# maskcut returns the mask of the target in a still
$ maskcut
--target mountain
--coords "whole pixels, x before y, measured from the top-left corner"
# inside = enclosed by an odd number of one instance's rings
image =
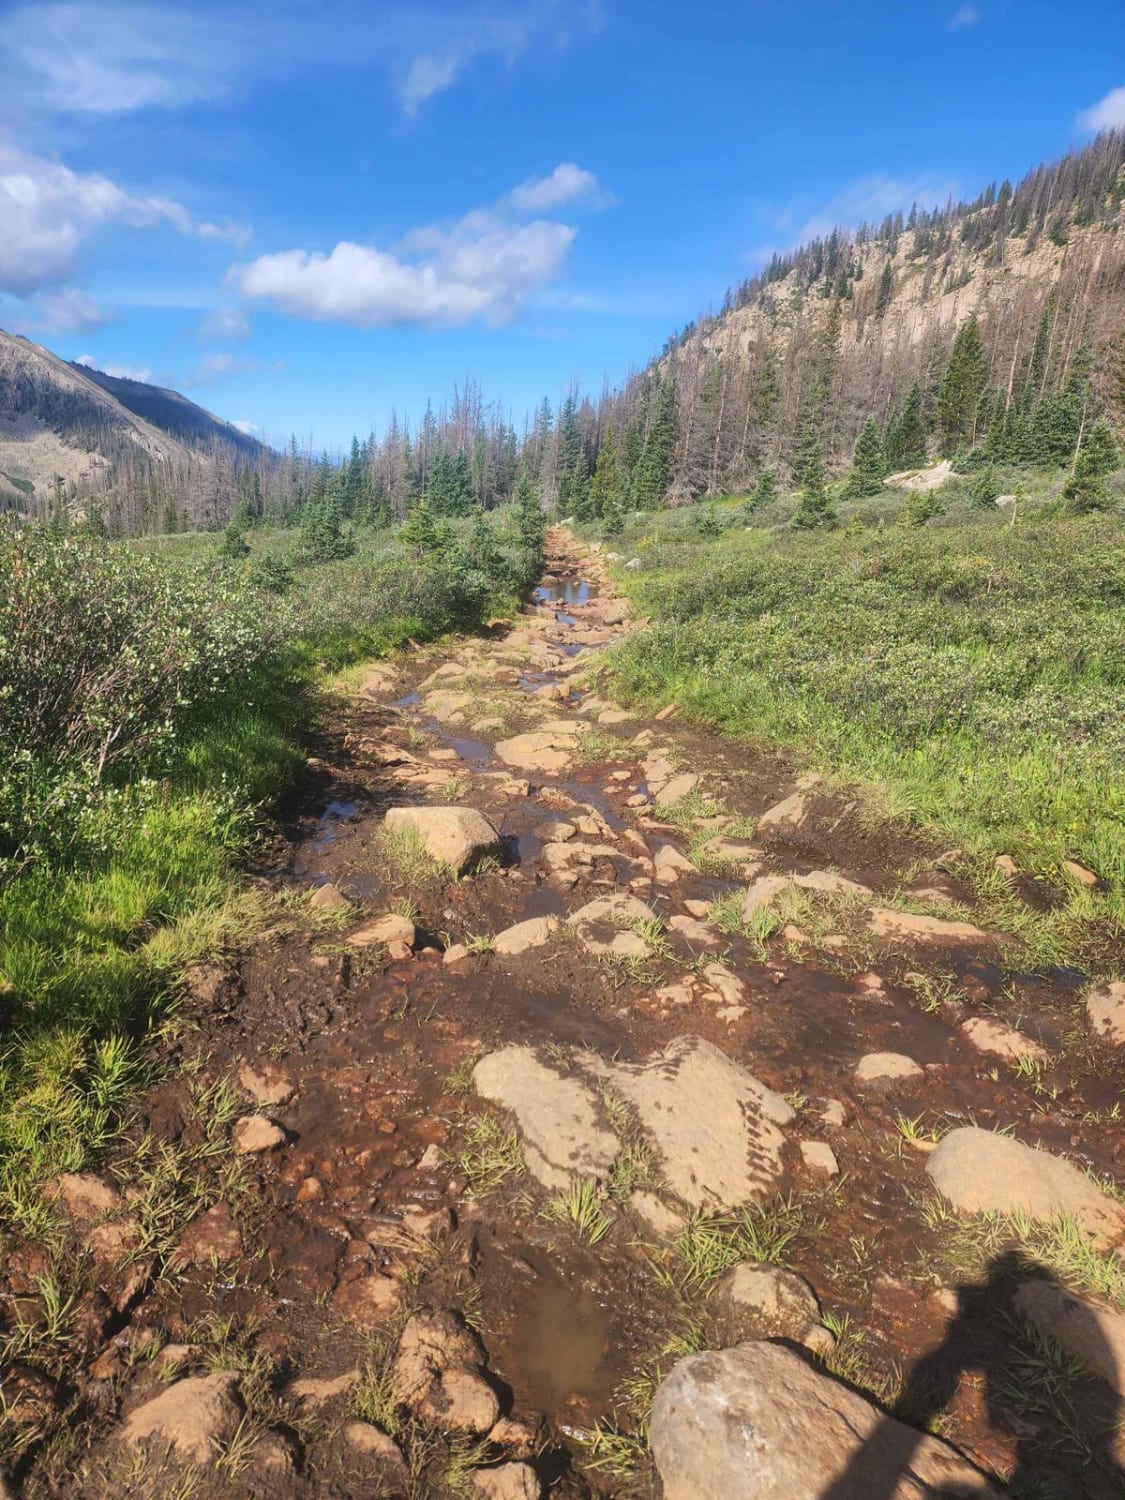
[[[889,216],[879,224],[835,230],[773,260],[763,271],[728,293],[720,311],[701,318],[668,341],[660,355],[595,406],[578,402],[571,415],[582,444],[578,473],[593,474],[610,424],[616,437],[618,466],[630,478],[662,421],[668,441],[654,459],[643,501],[739,492],[767,467],[787,479],[799,470],[802,451],[816,438],[831,473],[849,468],[856,439],[869,416],[889,439],[907,416],[933,456],[980,446],[998,459],[1067,462],[1091,418],[1104,413],[1121,433],[1125,424],[1125,132],[1115,131],[1012,184],[993,184],[971,202]],[[959,396],[964,409],[951,414],[942,400],[958,336],[971,323],[956,356],[971,365]],[[574,506],[566,465],[556,473],[564,507]]]
[[[61,505],[73,512],[97,508],[113,531],[124,533],[219,524],[226,520],[245,485],[247,472],[269,469],[272,450],[175,392],[65,362],[30,340],[0,331],[0,508],[42,518]]]

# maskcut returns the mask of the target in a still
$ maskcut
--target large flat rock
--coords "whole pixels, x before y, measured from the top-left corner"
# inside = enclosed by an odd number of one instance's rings
[[[576,1180],[605,1177],[622,1146],[616,1135],[603,1123],[598,1092],[592,1083],[578,1074],[566,1076],[543,1063],[531,1047],[512,1046],[483,1057],[474,1068],[473,1078],[478,1094],[512,1113],[519,1129],[527,1168],[542,1185],[553,1190],[568,1189]]]
[[[1002,1494],[948,1444],[895,1420],[859,1394],[808,1364],[793,1351],[771,1343],[749,1343],[692,1356],[677,1363],[656,1393],[651,1417],[651,1446],[663,1487],[663,1500],[876,1500],[999,1500]]]
[[[501,837],[495,825],[481,812],[473,808],[428,806],[391,808],[386,814],[385,825],[391,833],[412,832],[419,838],[427,854],[437,862],[448,865],[458,874],[464,873],[488,855],[498,855],[502,849]]]
[[[692,1208],[710,1213],[735,1209],[764,1196],[782,1175],[781,1149],[785,1139],[779,1127],[796,1118],[792,1106],[712,1044],[696,1036],[680,1036],[643,1064],[602,1064],[602,1073],[635,1109],[658,1154],[665,1183],[672,1193]]]
[[[1092,1240],[1101,1245],[1113,1245],[1125,1235],[1125,1210],[1071,1163],[1006,1136],[975,1127],[963,1127],[948,1133],[928,1160],[926,1170],[937,1188],[957,1211],[1023,1213],[1037,1221],[1048,1222],[1061,1216],[1071,1217]]]

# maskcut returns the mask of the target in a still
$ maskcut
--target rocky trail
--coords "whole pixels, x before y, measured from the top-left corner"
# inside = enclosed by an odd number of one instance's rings
[[[80,1305],[82,1365],[51,1381],[31,1361],[4,1381],[11,1430],[33,1432],[48,1408],[67,1411],[70,1441],[19,1445],[11,1483],[16,1494],[331,1497],[481,1495],[499,1500],[610,1495],[830,1500],[999,1495],[1108,1497],[1125,1493],[1118,1392],[1125,1391],[1125,1315],[1116,1302],[1125,1209],[1107,1185],[1121,1173],[1125,985],[1088,994],[1080,975],[1012,972],[1006,935],[980,929],[963,909],[956,850],[940,855],[873,822],[860,800],[784,761],[680,726],[671,711],[637,716],[600,696],[597,655],[631,625],[598,556],[555,530],[544,584],[523,614],[477,638],[374,667],[323,734],[289,842],[270,876],[271,921],[232,962],[194,971],[178,1047],[189,1068],[145,1097],[135,1153],[54,1185],[89,1287]],[[134,1163],[164,1149],[208,1183],[186,1228],[156,1252]],[[28,1243],[5,1256],[6,1306],[42,1306],[42,1260]],[[1104,1266],[1102,1281],[1078,1295],[1026,1252],[1067,1245],[1076,1272]],[[233,1143],[235,1167],[210,1164],[214,1130]],[[1018,1256],[1000,1217],[1021,1214]]]

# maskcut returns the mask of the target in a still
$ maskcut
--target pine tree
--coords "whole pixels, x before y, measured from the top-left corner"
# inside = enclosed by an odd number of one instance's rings
[[[640,509],[654,509],[662,504],[668,485],[672,453],[675,437],[675,393],[673,384],[666,380],[661,383],[655,394],[653,416],[633,478],[633,502]]]
[[[518,480],[512,518],[520,544],[537,555],[541,555],[545,539],[547,523],[539,492],[533,484],[525,469]]]
[[[926,429],[922,407],[922,393],[919,385],[916,381],[912,386],[900,413],[889,425],[884,444],[884,455],[887,472],[898,472],[920,467],[926,463]]]
[[[339,499],[335,491],[331,490],[321,496],[311,498],[305,507],[300,528],[300,552],[306,561],[321,562],[341,559],[351,555],[356,549],[349,531],[344,528]]]
[[[590,488],[590,508],[595,517],[603,517],[607,508],[615,505],[620,497],[620,478],[612,423],[608,423],[599,450],[596,465]]]
[[[239,562],[249,555],[250,549],[246,541],[244,528],[235,515],[222,534],[217,555],[225,562]]]
[[[867,497],[882,493],[885,462],[883,440],[874,417],[868,416],[855,445],[852,470],[849,475],[845,492],[851,498]]]
[[[440,550],[442,535],[426,497],[422,496],[415,503],[409,513],[401,529],[401,537],[407,548],[420,558]]]
[[[776,470],[772,468],[766,468],[761,471],[753,488],[747,498],[744,508],[748,512],[770,503],[777,497]]]
[[[1071,510],[1079,514],[1109,508],[1113,501],[1105,479],[1118,466],[1119,454],[1111,427],[1105,418],[1099,418],[1092,426],[1075,460],[1074,471],[1064,487],[1063,494]]]
[[[837,524],[837,517],[826,487],[826,475],[821,446],[818,439],[814,439],[804,455],[802,488],[798,505],[791,524],[798,529],[830,528]]]
[[[978,319],[973,312],[957,334],[938,396],[937,417],[943,453],[951,457],[961,446],[975,443],[981,399],[985,391],[987,368]]]
[[[875,314],[879,322],[883,320],[892,300],[894,287],[894,279],[891,261],[887,260],[884,265],[880,280],[877,297]]]

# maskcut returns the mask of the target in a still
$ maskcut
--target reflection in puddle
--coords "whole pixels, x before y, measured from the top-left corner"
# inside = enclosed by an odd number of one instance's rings
[[[591,589],[587,579],[573,578],[560,578],[539,586],[533,592],[533,599],[540,604],[586,604],[591,596]]]
[[[487,745],[473,739],[443,735],[444,744],[455,750],[462,759],[469,762],[484,763],[490,759],[491,751]]]

